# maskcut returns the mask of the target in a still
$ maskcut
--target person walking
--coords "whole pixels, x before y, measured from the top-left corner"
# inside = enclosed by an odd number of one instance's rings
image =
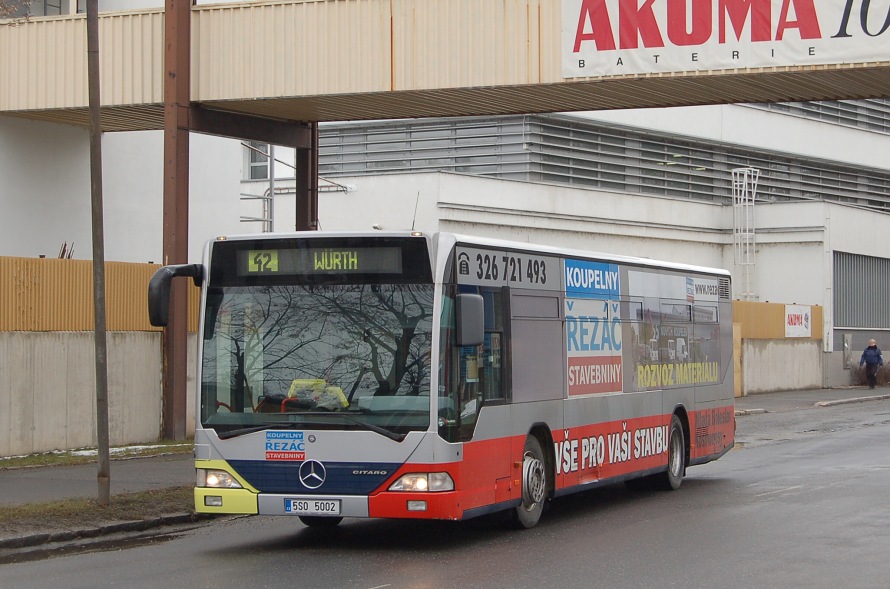
[[[863,352],[859,362],[860,367],[865,365],[867,381],[870,389],[874,389],[876,385],[876,377],[879,367],[883,365],[883,360],[881,351],[876,344],[876,340],[870,338],[868,346]]]

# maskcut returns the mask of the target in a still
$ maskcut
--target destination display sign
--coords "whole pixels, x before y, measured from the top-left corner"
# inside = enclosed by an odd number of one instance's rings
[[[458,247],[456,251],[457,281],[460,284],[497,287],[506,286],[529,289],[562,290],[562,275],[560,259],[556,257],[535,255],[511,251]]]
[[[258,249],[240,250],[237,267],[239,276],[270,275],[293,275],[351,273],[362,274],[398,274],[402,272],[402,249],[398,247],[366,247],[314,248],[310,247],[289,249]]]

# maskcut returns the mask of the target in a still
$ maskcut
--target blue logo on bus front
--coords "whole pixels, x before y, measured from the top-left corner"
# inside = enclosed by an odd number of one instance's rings
[[[304,432],[282,431],[267,431],[265,438],[265,460],[303,461],[306,457],[305,450]]]

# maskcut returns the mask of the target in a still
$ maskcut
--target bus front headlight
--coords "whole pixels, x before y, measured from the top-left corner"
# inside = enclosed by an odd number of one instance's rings
[[[433,473],[411,473],[403,475],[398,479],[389,487],[389,491],[420,492],[429,492],[454,491],[454,482],[450,475],[446,472],[435,472]]]
[[[233,475],[223,470],[209,469],[197,469],[197,487],[222,488],[242,488],[242,486]]]

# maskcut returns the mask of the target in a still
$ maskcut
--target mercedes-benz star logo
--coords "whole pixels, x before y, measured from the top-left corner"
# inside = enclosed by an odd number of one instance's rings
[[[300,480],[305,487],[311,489],[317,489],[324,483],[326,476],[326,470],[321,462],[314,460],[306,460],[301,464],[299,471],[299,476]]]

